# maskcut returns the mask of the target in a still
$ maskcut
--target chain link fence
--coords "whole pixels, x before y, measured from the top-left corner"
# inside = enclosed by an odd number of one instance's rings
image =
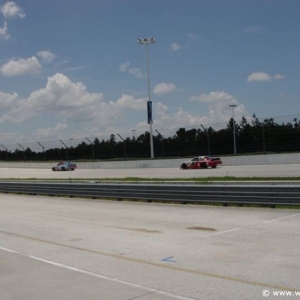
[[[198,128],[192,127],[162,128],[155,129],[153,137],[155,158],[165,158],[210,155],[218,156],[225,155],[232,155],[234,151],[234,136],[236,141],[236,154],[264,153],[300,152],[300,128],[299,115],[295,116],[286,116],[274,118],[265,118],[259,119],[254,116],[248,119],[244,118],[237,123],[231,118],[228,123],[200,124]],[[129,133],[115,133],[105,136],[95,136],[48,141],[39,141],[27,143],[19,142],[12,144],[0,144],[0,161],[46,161],[69,160],[86,160],[141,159],[150,158],[150,133],[133,130]]]

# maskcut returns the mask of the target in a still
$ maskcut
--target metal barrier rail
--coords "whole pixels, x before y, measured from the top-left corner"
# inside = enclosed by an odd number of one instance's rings
[[[200,184],[196,185],[188,184],[124,184],[82,183],[50,183],[0,182],[0,192],[5,193],[13,193],[37,195],[62,196],[75,197],[102,198],[107,199],[111,198],[120,200],[125,199],[155,201],[168,201],[186,203],[219,203],[224,205],[231,204],[252,204],[273,206],[278,205],[300,205],[300,185],[284,184],[285,185],[263,184]]]

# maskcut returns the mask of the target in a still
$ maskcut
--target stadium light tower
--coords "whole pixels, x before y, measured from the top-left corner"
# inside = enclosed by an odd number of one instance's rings
[[[234,154],[236,154],[236,142],[235,127],[234,112],[234,108],[238,105],[233,104],[228,106],[232,108],[233,116],[233,130],[234,146]]]
[[[147,46],[146,47],[146,58],[147,72],[148,92],[147,113],[148,111],[148,123],[150,126],[150,142],[151,154],[151,158],[154,158],[153,137],[152,130],[152,125],[153,121],[152,116],[152,102],[150,96],[150,86],[149,67],[149,62],[148,47],[150,44],[154,44],[156,40],[153,38],[139,38],[138,41],[139,44]]]

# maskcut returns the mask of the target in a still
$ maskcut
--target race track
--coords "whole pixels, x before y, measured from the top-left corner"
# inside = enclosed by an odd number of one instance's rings
[[[0,300],[133,300],[196,300],[266,299],[265,295],[270,295],[269,299],[274,299],[273,292],[290,291],[296,300],[295,291],[300,291],[299,276],[299,231],[300,211],[295,209],[280,209],[241,207],[230,207],[127,202],[38,196],[32,196],[0,194]]]
[[[0,179],[32,178],[41,179],[90,179],[119,178],[156,178],[167,179],[194,178],[217,177],[245,177],[249,178],[258,177],[300,177],[300,164],[262,165],[230,166],[221,166],[214,169],[182,170],[178,168],[150,168],[128,169],[80,169],[80,163],[76,171],[54,172],[49,169],[35,169],[13,168],[0,168]]]

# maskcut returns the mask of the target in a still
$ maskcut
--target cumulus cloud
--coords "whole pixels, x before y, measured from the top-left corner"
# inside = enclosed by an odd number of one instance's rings
[[[174,52],[177,51],[182,48],[182,46],[176,43],[172,43],[170,47],[170,50]]]
[[[1,74],[4,76],[16,76],[26,74],[35,74],[40,72],[41,66],[38,60],[34,55],[33,57],[26,59],[12,60],[5,64],[1,67]]]
[[[31,118],[45,114],[48,116],[52,115],[57,117],[61,117],[64,123],[68,121],[77,122],[87,122],[107,125],[117,121],[127,111],[141,110],[146,108],[146,99],[137,99],[132,96],[124,94],[115,101],[104,102],[104,98],[102,93],[89,93],[86,86],[80,82],[73,82],[65,75],[58,73],[53,76],[48,78],[45,88],[32,92],[28,98],[24,99],[20,99],[17,94],[7,95],[0,92],[0,99],[6,99],[6,102],[2,101],[3,106],[5,102],[8,108],[5,113],[1,109],[0,121],[22,122]]]
[[[0,29],[0,39],[5,39],[5,40],[10,38],[10,34],[9,36],[8,31],[7,22],[4,22],[4,26],[1,28]]]
[[[215,91],[217,92],[212,92],[209,94],[202,94],[198,96],[195,95],[191,97],[190,101],[202,102],[209,103],[224,102],[228,103],[231,102],[235,105],[236,101],[234,97],[226,92],[222,91]]]
[[[251,74],[250,74],[247,79],[248,82],[252,82],[256,81],[261,82],[270,82],[274,80],[279,80],[284,78],[284,76],[280,74],[276,74],[273,76],[267,73],[263,72],[255,72]]]
[[[135,76],[136,78],[141,79],[143,78],[143,73],[137,68],[128,68],[132,65],[131,64],[130,62],[126,62],[122,64],[119,67],[119,71],[122,72],[127,72],[131,75]]]
[[[226,92],[222,91],[216,91],[209,94],[202,94],[198,96],[195,95],[191,97],[190,101],[206,103],[208,105],[209,117],[210,122],[227,122],[231,117],[232,112],[228,105],[234,104],[237,105],[235,109],[235,115],[239,118],[248,114],[244,105],[238,103],[235,97]]]
[[[18,99],[18,95],[17,93],[9,94],[5,93],[0,91],[0,110],[3,114],[4,111],[8,111],[12,109],[15,105],[16,104]]]
[[[53,127],[41,128],[37,129],[34,135],[37,139],[40,138],[44,139],[45,138],[56,137],[68,127],[68,125],[63,123],[58,123]]]
[[[153,92],[155,93],[153,94],[160,95],[165,94],[176,90],[176,85],[172,83],[160,83],[162,84],[157,84],[154,88]]]
[[[16,3],[12,1],[7,1],[1,8],[1,12],[6,19],[17,18],[25,18],[26,16],[26,15],[21,7],[16,4]]]
[[[130,95],[122,94],[121,98],[120,98],[114,103],[115,102],[110,102],[111,105],[115,106],[118,110],[129,109],[141,110],[145,109],[146,105],[146,103],[145,99],[136,99],[132,96]]]
[[[37,130],[26,138],[19,135],[17,140],[36,141],[64,138],[72,136],[80,137],[91,136],[108,136],[112,133],[117,132],[122,133],[135,128],[140,132],[149,131],[149,125],[146,120],[147,98],[138,98],[132,95],[124,94],[113,101],[107,101],[102,93],[91,93],[82,82],[74,82],[60,72],[47,79],[44,87],[31,93],[27,98],[20,98],[17,93],[8,94],[0,91],[0,122],[24,122],[28,120],[34,122],[44,118],[56,120],[49,127],[37,126]],[[236,120],[247,115],[246,109],[235,97],[224,91],[214,91],[210,93],[192,96],[190,100],[194,101],[193,110],[188,111],[180,107],[170,107],[160,102],[153,102],[153,114],[155,129],[164,128],[161,132],[165,137],[181,127],[191,127],[198,128],[200,124],[227,123],[232,116],[232,109],[228,106],[236,103],[235,114]],[[137,121],[133,124],[133,115],[137,116]],[[203,106],[198,110],[199,102]],[[143,121],[139,123],[137,115]]]
[[[43,61],[47,62],[45,63],[50,63],[52,60],[56,58],[56,55],[52,53],[53,52],[46,50],[42,50],[44,51],[40,51],[37,53],[37,57],[38,56],[43,59]]]

